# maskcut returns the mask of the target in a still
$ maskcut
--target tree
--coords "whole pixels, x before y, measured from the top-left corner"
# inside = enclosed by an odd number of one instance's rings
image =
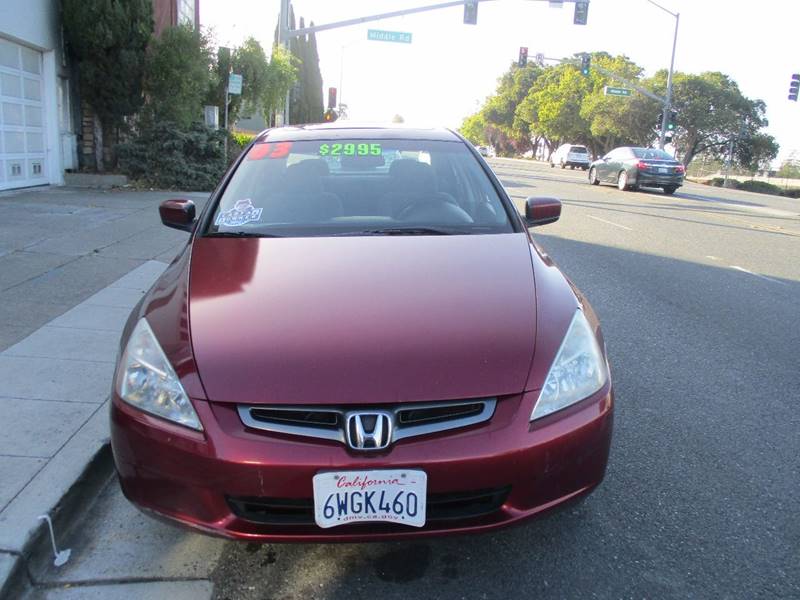
[[[267,123],[274,124],[274,112],[282,109],[286,94],[296,80],[297,69],[292,63],[292,57],[279,45],[274,46],[269,61],[259,41],[251,37],[243,42],[242,46],[231,49],[219,47],[216,62],[212,70],[212,84],[205,103],[218,106],[224,111],[226,96],[225,90],[230,72],[241,74],[243,79],[242,95],[229,95],[228,114],[229,122],[233,124],[237,121],[242,111],[261,113]]]
[[[125,117],[136,113],[143,104],[142,85],[146,50],[153,31],[152,6],[151,0],[130,0],[123,2],[112,0],[62,0],[62,19],[66,41],[71,55],[76,61],[81,95],[97,116],[95,141],[98,170],[103,170],[102,149],[103,129],[112,130],[121,126]]]
[[[743,95],[735,81],[725,74],[717,72],[705,72],[698,75],[679,73],[673,74],[673,105],[677,113],[677,123],[674,144],[679,150],[684,164],[688,165],[697,154],[724,155],[729,143],[739,138],[753,136],[766,125],[766,104],[760,100],[751,100]],[[657,94],[664,94],[666,89],[666,71],[660,71],[650,81]]]
[[[791,160],[787,160],[782,163],[777,173],[777,177],[788,178],[800,178],[800,162]]]
[[[527,104],[521,111],[521,118],[532,124],[530,128],[540,132],[550,140],[563,140],[573,142],[589,142],[589,124],[581,115],[581,108],[584,97],[590,92],[590,85],[586,78],[580,74],[578,68],[571,64],[562,64],[546,70],[536,81],[526,97]]]
[[[212,56],[207,35],[187,25],[182,25],[166,29],[159,38],[153,41],[147,56],[144,86],[148,98],[144,116],[146,120],[151,122],[166,121],[172,122],[186,129],[193,123],[202,119],[202,108],[212,82]]]
[[[274,125],[274,114],[283,109],[286,96],[296,80],[298,70],[294,64],[292,55],[279,45],[273,47],[267,75],[267,81],[261,101],[261,106],[265,119]]]
[[[306,97],[306,104],[307,112],[306,116],[307,122],[321,122],[324,110],[323,87],[323,81],[319,65],[319,57],[315,33],[311,33],[308,37],[308,42],[305,54],[304,71],[304,90]],[[312,20],[309,26],[313,27],[314,24]]]
[[[772,160],[776,158],[780,147],[772,136],[761,132],[757,132],[746,136],[736,142],[733,158],[738,166],[752,173],[762,170],[769,170],[769,166]]]
[[[627,97],[620,97],[605,95],[604,87],[618,85],[614,79],[593,68],[590,77],[591,92],[584,97],[581,107],[581,116],[589,125],[589,137],[585,141],[597,155],[602,155],[616,147],[625,145],[648,146],[655,141],[657,123],[661,108],[657,102],[637,92]],[[640,81],[644,70],[625,56],[612,57],[605,52],[592,54],[592,63],[630,81]]]
[[[478,112],[465,118],[459,130],[462,135],[474,145],[486,145],[489,143],[486,137],[486,122],[482,112]]]

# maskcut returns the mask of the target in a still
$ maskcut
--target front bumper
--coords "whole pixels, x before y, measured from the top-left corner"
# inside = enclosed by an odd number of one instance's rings
[[[501,398],[491,421],[470,428],[399,441],[385,453],[355,454],[338,443],[249,430],[241,424],[235,406],[193,400],[206,431],[200,434],[141,413],[114,397],[111,408],[112,446],[122,488],[127,498],[144,510],[207,533],[251,541],[284,542],[366,541],[485,531],[512,524],[590,492],[604,477],[612,433],[613,393],[609,383],[600,392],[582,402],[533,423],[527,422],[538,392]],[[506,490],[500,505],[489,513],[473,517],[429,521],[423,528],[366,523],[321,529],[312,522],[262,523],[242,516],[233,498],[276,498],[305,503],[313,496],[312,476],[321,470],[419,468],[427,472],[429,498],[480,490]]]

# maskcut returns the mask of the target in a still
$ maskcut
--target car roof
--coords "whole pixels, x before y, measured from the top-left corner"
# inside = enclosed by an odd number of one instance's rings
[[[267,130],[259,134],[257,140],[259,142],[349,139],[399,139],[458,142],[462,139],[451,130],[445,128],[431,127],[418,127],[401,124],[389,124],[359,123],[346,121],[339,123],[312,124],[306,125],[280,127]]]

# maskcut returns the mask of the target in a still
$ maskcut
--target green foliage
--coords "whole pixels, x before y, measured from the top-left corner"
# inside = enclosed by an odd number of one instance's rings
[[[261,104],[265,119],[272,113],[282,109],[286,95],[296,80],[298,74],[298,70],[290,53],[280,46],[275,46],[272,51],[267,78],[267,85],[261,100]]]
[[[214,131],[197,122],[186,128],[164,121],[150,124],[141,130],[136,138],[116,146],[122,172],[141,183],[157,188],[205,191],[212,190],[221,178],[227,165],[224,158],[224,131]]]
[[[290,112],[289,121],[293,124],[315,123],[322,121],[324,109],[322,90],[322,78],[319,66],[319,58],[315,35],[313,34],[292,38],[289,43],[289,48],[294,62],[298,67],[299,73],[295,84],[292,88],[290,98]],[[294,13],[292,8],[290,14],[290,26],[294,29]],[[299,28],[305,28],[304,18],[300,17]]]
[[[243,78],[242,95],[229,95],[228,120],[231,124],[236,123],[242,113],[258,112],[269,123],[272,112],[282,109],[284,98],[296,79],[297,70],[292,63],[292,58],[283,48],[275,46],[269,61],[263,48],[255,38],[250,37],[245,40],[242,46],[232,49],[220,48],[212,70],[210,90],[205,103],[219,106],[221,119],[224,109],[228,76],[230,72],[241,74]]]
[[[62,0],[62,15],[65,37],[70,53],[77,61],[81,95],[106,125],[119,126],[124,117],[136,113],[143,104],[142,87],[146,49],[153,30],[152,0]]]
[[[486,145],[489,143],[485,136],[486,134],[486,122],[483,113],[479,112],[465,118],[459,130],[462,135],[474,145]]]
[[[749,180],[738,183],[737,189],[752,192],[766,194],[781,195],[782,191],[780,187],[776,185],[761,181]]]
[[[684,164],[688,165],[697,154],[723,156],[727,151],[728,144],[732,141],[737,141],[737,151],[734,157],[736,164],[749,169],[755,164],[767,162],[777,155],[777,145],[771,137],[759,131],[767,125],[765,103],[760,100],[751,100],[743,95],[735,81],[725,74],[717,72],[705,72],[698,75],[681,73],[675,73],[673,77],[673,104],[678,115],[674,143],[680,149]],[[658,95],[666,92],[667,71],[660,71],[648,82]]]
[[[733,158],[739,166],[749,172],[754,173],[760,170],[768,170],[770,164],[778,154],[779,148],[778,144],[772,136],[761,132],[753,132],[740,137],[735,143]]]
[[[795,161],[787,160],[782,163],[777,173],[777,177],[788,178],[800,178],[800,163]]]
[[[659,72],[650,78],[643,78],[643,69],[626,57],[599,52],[591,54],[592,69],[589,78],[580,74],[577,56],[556,66],[541,67],[531,64],[522,69],[513,64],[499,80],[497,89],[476,114],[464,120],[461,131],[471,140],[494,144],[500,153],[535,148],[541,140],[552,150],[561,142],[585,143],[598,156],[620,145],[656,145],[660,126],[661,104],[636,91],[629,97],[605,96],[603,87],[607,85],[620,85],[619,81],[600,72],[598,66],[661,96],[666,93],[666,71]],[[778,147],[773,138],[761,130],[767,125],[765,115],[766,107],[763,101],[746,98],[732,79],[722,73],[703,73],[699,75],[676,73],[674,78],[673,103],[678,115],[673,143],[687,166],[698,153],[715,161],[724,155],[730,141],[735,141],[733,163],[747,173],[762,169],[777,155]]]
[[[231,135],[231,139],[236,145],[242,149],[255,139],[256,135],[254,134],[233,131],[230,135]]]
[[[188,128],[191,124],[202,120],[202,108],[211,83],[211,67],[212,55],[207,35],[188,26],[183,25],[165,30],[158,39],[153,41],[147,56],[145,82],[145,90],[148,99],[144,114],[145,120],[153,123],[172,122],[183,128]]]

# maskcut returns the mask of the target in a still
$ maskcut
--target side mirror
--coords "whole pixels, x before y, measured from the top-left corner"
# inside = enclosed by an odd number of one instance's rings
[[[195,223],[196,208],[193,201],[181,199],[170,199],[162,202],[159,206],[159,212],[162,223],[168,227],[184,231],[191,232]]]
[[[559,219],[561,212],[561,203],[558,199],[549,197],[528,197],[526,200],[525,213],[525,220],[528,227],[532,227],[544,225],[555,222]]]

